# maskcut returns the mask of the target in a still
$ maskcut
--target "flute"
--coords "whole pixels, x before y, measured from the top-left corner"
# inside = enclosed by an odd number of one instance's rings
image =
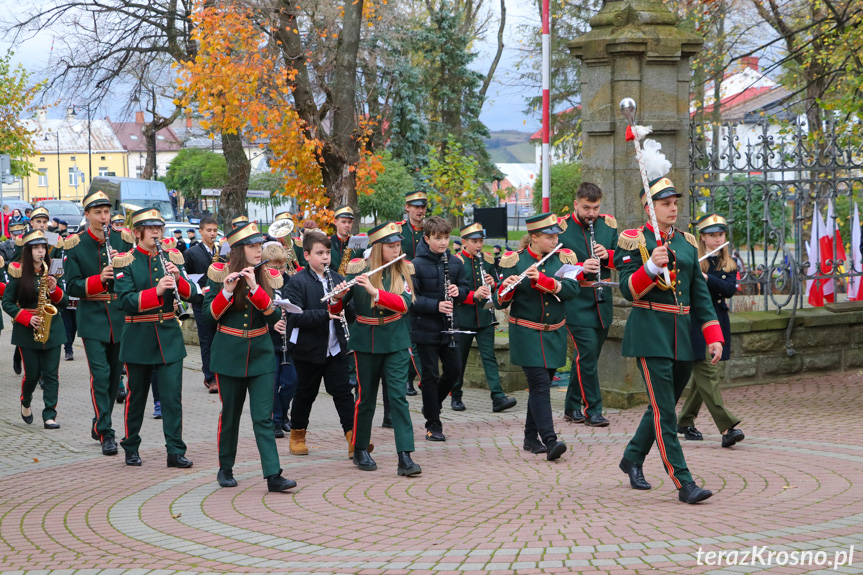
[[[518,286],[520,282],[524,280],[527,276],[527,271],[532,268],[539,268],[542,264],[563,247],[563,243],[559,243],[555,248],[541,259],[530,266],[523,272],[517,276],[517,280],[513,283],[499,292],[499,296],[503,296],[507,294]]]
[[[707,258],[717,253],[730,244],[730,241],[728,241],[723,244],[714,250],[706,254],[698,259],[699,263],[706,259]]]
[[[238,279],[239,279],[240,275],[242,275],[238,272],[236,273],[238,274],[233,277],[225,279],[225,283],[232,283]],[[253,271],[265,264],[269,261],[268,259],[264,259],[259,263],[255,265],[252,269]]]
[[[354,286],[357,282],[357,278],[355,278],[348,282],[341,290],[333,289],[325,294],[320,301],[323,302],[333,298],[337,294]],[[381,271],[386,268],[406,257],[406,254],[401,254],[399,257],[373,270],[366,272],[360,275],[366,276],[370,276]]]

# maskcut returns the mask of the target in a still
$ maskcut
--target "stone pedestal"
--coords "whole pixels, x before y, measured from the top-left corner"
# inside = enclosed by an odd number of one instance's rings
[[[652,138],[660,142],[664,153],[674,166],[669,176],[681,192],[689,189],[689,129],[690,59],[702,48],[702,38],[678,28],[678,18],[659,1],[637,0],[607,1],[604,8],[590,20],[591,31],[569,43],[570,52],[581,61],[582,123],[583,152],[582,171],[584,180],[598,184],[604,190],[603,207],[617,218],[621,230],[642,225],[647,220],[638,196],[642,185],[632,143],[625,141],[626,120],[620,112],[619,103],[625,97],[634,98],[638,107],[636,123],[654,127]],[[644,386],[633,360],[620,361],[619,339],[609,338],[600,360],[600,378],[608,406],[625,407],[644,400]],[[615,312],[616,321],[611,331],[621,330],[628,314],[627,304],[621,301]],[[688,211],[685,196],[678,227],[688,229]]]

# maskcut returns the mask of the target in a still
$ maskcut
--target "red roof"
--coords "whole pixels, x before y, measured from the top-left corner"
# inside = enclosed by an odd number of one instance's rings
[[[720,101],[720,109],[736,106],[753,98],[777,88],[777,86],[766,86],[764,87],[760,87],[748,88],[736,94],[726,97]],[[713,109],[713,104],[704,107],[704,113],[710,113]],[[691,112],[691,117],[694,117],[695,112]]]
[[[146,141],[143,132],[143,125],[133,122],[111,122],[111,125],[117,137],[120,141],[124,149],[130,152],[146,152]],[[182,146],[180,140],[170,127],[166,127],[157,132],[157,151],[174,151],[179,150]]]
[[[575,112],[577,110],[581,111],[581,106],[577,104],[577,106],[566,109],[554,115],[558,117]],[[540,128],[530,137],[529,141],[541,140],[542,136],[542,129]]]

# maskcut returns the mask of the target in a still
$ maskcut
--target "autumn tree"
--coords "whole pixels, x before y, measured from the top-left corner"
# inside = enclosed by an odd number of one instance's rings
[[[11,174],[22,178],[34,171],[36,167],[27,159],[37,154],[32,134],[20,121],[34,109],[32,103],[41,86],[40,84],[31,84],[28,72],[21,65],[14,67],[10,64],[13,53],[9,52],[0,58],[0,155],[9,155],[11,159]]]
[[[170,125],[180,114],[180,107],[173,107],[167,115],[160,114],[155,104],[158,99],[169,102],[175,98],[173,78],[170,72],[171,63],[191,61],[196,55],[196,44],[191,40],[193,0],[101,0],[97,2],[83,2],[79,0],[57,0],[51,3],[33,2],[22,18],[14,20],[4,19],[3,28],[13,45],[45,31],[53,35],[56,45],[51,52],[51,60],[45,72],[48,78],[42,97],[45,102],[64,100],[86,108],[91,118],[106,99],[131,102],[136,95],[144,107],[149,106],[144,133],[149,136]],[[232,174],[248,172],[248,162],[240,144],[240,154],[232,153],[236,147],[234,140],[223,137],[223,147]],[[147,157],[143,172],[143,178],[150,178],[155,168],[155,150],[152,137],[147,137]]]

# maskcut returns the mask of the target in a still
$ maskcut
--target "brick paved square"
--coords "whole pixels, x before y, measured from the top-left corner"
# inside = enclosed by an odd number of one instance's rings
[[[413,458],[424,468],[420,477],[398,478],[392,432],[376,425],[372,432],[378,472],[358,472],[347,457],[334,407],[323,391],[313,410],[308,435],[312,453],[305,457],[290,456],[286,440],[277,440],[284,474],[300,484],[290,493],[268,494],[262,477],[247,411],[243,418],[236,474],[240,486],[228,491],[214,483],[218,462],[214,443],[220,402],[202,386],[197,347],[190,347],[184,370],[184,435],[193,469],[167,469],[160,421],[144,418],[141,468],[126,468],[121,456],[103,457],[87,431],[92,412],[86,363],[79,340],[74,362],[61,362],[59,432],[25,425],[17,413],[19,377],[13,375],[9,353],[0,363],[5,388],[0,407],[0,574],[173,575],[180,573],[520,573],[742,573],[863,572],[863,516],[856,483],[863,475],[863,424],[853,407],[863,401],[863,373],[832,374],[728,390],[723,397],[744,420],[745,442],[726,450],[706,413],[697,420],[706,440],[682,445],[696,480],[714,491],[714,497],[697,507],[680,504],[655,452],[644,463],[652,491],[634,492],[616,465],[643,409],[609,412],[610,428],[592,429],[562,421],[563,389],[552,392],[557,429],[571,449],[556,463],[520,450],[526,393],[515,393],[520,405],[510,412],[493,415],[486,391],[468,389],[465,393],[466,412],[443,411],[448,442],[431,445],[422,440],[421,399],[409,398],[418,446]],[[743,550],[765,545],[775,552],[823,551],[829,556],[855,545],[855,564],[836,567],[697,565],[697,552]],[[801,436],[802,405],[808,413],[830,414],[831,425]],[[123,435],[122,405],[115,406],[114,419],[118,437]],[[9,349],[9,330],[0,333],[0,348]],[[33,408],[42,409],[38,389]]]

